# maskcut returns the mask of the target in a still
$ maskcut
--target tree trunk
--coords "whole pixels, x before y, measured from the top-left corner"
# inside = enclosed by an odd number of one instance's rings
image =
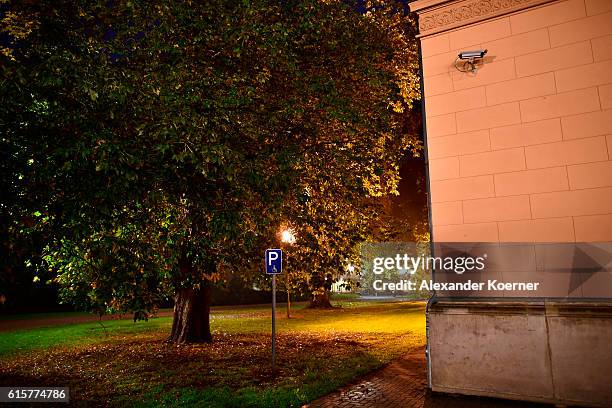
[[[291,305],[290,296],[290,292],[291,291],[287,290],[287,301],[286,308],[287,318],[290,319],[290,309]]]
[[[198,289],[186,288],[178,290],[175,296],[175,300],[172,331],[167,341],[181,344],[184,343],[211,343],[212,339],[209,316],[211,300],[211,288],[209,284],[204,283]]]
[[[330,301],[330,296],[329,291],[325,290],[324,292],[317,292],[311,299],[309,307],[312,308],[318,308],[322,309],[333,308]]]

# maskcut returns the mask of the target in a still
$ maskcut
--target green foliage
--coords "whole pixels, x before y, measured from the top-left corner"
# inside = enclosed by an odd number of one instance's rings
[[[258,1],[241,4],[227,0],[172,2],[135,0],[108,2],[54,0],[38,2],[7,2],[12,18],[3,20],[3,31],[13,38],[10,48],[3,50],[0,125],[3,165],[1,214],[9,230],[43,236],[46,267],[57,276],[64,298],[95,312],[134,311],[140,319],[180,287],[196,287],[207,281],[217,282],[232,274],[247,280],[259,268],[262,249],[271,244],[281,223],[296,227],[300,243],[290,250],[290,257],[308,276],[312,291],[324,288],[355,254],[355,244],[367,237],[380,212],[372,198],[396,193],[399,159],[409,150],[418,151],[419,143],[411,129],[410,110],[418,92],[413,22],[390,8],[375,8],[363,16],[341,2],[310,0],[299,2]],[[38,215],[26,232],[24,217]]]

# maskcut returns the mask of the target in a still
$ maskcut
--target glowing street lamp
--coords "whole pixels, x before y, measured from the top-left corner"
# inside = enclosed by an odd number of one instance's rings
[[[280,232],[280,238],[281,242],[291,245],[296,242],[296,236],[292,228],[287,227],[283,227]],[[285,282],[286,282],[287,304],[286,302],[287,310],[287,318],[290,318],[290,309],[291,305],[290,296],[290,290],[288,284],[288,276]]]
[[[293,244],[296,242],[296,238],[293,232],[290,228],[284,228],[280,233],[281,242],[289,244]]]

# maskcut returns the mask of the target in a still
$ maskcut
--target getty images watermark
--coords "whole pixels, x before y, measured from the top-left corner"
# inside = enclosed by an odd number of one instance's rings
[[[372,271],[375,276],[381,277],[386,273],[397,271],[399,276],[404,275],[414,276],[419,271],[428,272],[435,271],[446,273],[450,272],[460,275],[472,271],[485,271],[487,257],[486,253],[481,256],[457,256],[435,257],[422,255],[418,256],[412,256],[404,252],[403,254],[397,254],[393,257],[374,257],[372,261]],[[462,282],[435,282],[430,279],[421,279],[420,282],[410,279],[401,279],[389,282],[382,279],[373,279],[372,286],[375,291],[462,291],[534,291],[538,290],[540,282],[500,282],[496,279],[490,279],[480,282],[469,279]]]
[[[580,273],[580,268],[575,267],[576,251],[586,251],[591,254],[600,249],[577,244],[493,243],[448,243],[388,242],[384,243],[369,243],[363,246],[361,252],[361,291],[371,295],[397,295],[401,293],[414,298],[425,298],[435,291],[438,296],[463,297],[478,296],[503,296],[518,297],[542,295],[560,297],[574,296],[582,290],[575,283],[584,281],[583,277],[568,278],[561,273]]]
[[[372,295],[395,295],[399,293],[414,298],[426,298],[435,290],[437,296],[456,297],[484,296],[578,298],[583,297],[612,299],[612,286],[601,282],[609,282],[612,275],[612,242],[579,243],[468,243],[438,242],[434,243],[402,242],[390,243],[366,243],[361,247],[360,284],[362,291]]]

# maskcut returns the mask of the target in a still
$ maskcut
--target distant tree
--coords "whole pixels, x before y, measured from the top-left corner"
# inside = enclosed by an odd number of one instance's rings
[[[334,31],[346,29],[336,24],[330,24],[325,31],[327,40],[317,44],[316,52],[308,57],[314,62],[308,76],[316,79],[322,70],[335,79],[334,86],[326,93],[340,102],[331,109],[313,111],[307,122],[318,125],[320,137],[311,145],[306,145],[305,154],[299,165],[300,177],[291,197],[285,201],[285,213],[297,235],[297,244],[287,248],[293,264],[299,266],[299,271],[311,290],[311,307],[331,307],[329,292],[333,283],[346,272],[348,264],[359,264],[359,244],[367,240],[381,241],[409,237],[411,227],[390,214],[388,197],[398,194],[399,172],[400,162],[410,156],[419,156],[421,149],[419,115],[415,114],[413,102],[419,98],[418,57],[415,22],[407,13],[404,3],[391,0],[357,2],[363,7],[361,16],[352,15],[358,28],[345,33]],[[368,49],[361,59],[360,52],[348,44],[355,43]],[[346,46],[341,53],[336,48],[338,41]]]
[[[233,275],[258,273],[263,248],[271,244],[282,222],[295,225],[301,238],[293,256],[309,272],[314,295],[327,284],[316,279],[339,270],[373,219],[371,197],[393,193],[398,181],[398,161],[409,149],[419,149],[415,134],[406,131],[405,120],[419,89],[411,21],[399,13],[360,13],[345,3],[330,1],[149,1],[139,0],[108,2],[55,0],[36,2],[10,1],[2,5],[2,29],[6,44],[2,50],[0,104],[1,147],[6,171],[0,176],[8,194],[1,197],[0,209],[10,228],[22,231],[25,217],[36,220],[30,229],[44,237],[46,266],[61,286],[63,298],[98,313],[133,311],[136,319],[146,318],[161,300],[174,295],[175,309],[170,340],[177,343],[212,341],[209,323],[211,286]]]

